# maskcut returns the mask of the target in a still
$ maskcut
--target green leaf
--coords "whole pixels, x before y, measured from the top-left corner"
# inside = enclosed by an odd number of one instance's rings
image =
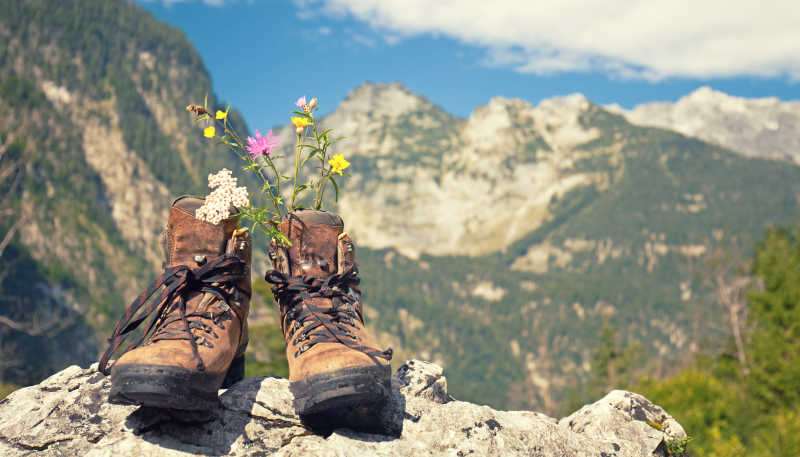
[[[313,157],[317,155],[317,151],[315,150],[310,153],[302,160],[300,165],[298,166],[301,168]]]
[[[304,112],[303,111],[293,110],[292,113],[306,118],[310,118],[310,116]]]
[[[328,178],[333,184],[335,193],[335,201],[338,202],[339,189],[336,181],[332,175],[330,174],[329,173]]]
[[[286,246],[291,246],[291,242],[286,235],[281,232],[273,227],[269,225],[269,233],[268,231],[269,236],[278,240]]]
[[[208,107],[208,94],[206,93],[204,98],[204,102],[203,106],[207,111]]]

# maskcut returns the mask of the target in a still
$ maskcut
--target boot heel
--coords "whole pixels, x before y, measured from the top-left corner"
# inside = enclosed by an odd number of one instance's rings
[[[221,388],[226,389],[230,387],[234,384],[244,379],[245,367],[245,356],[246,355],[242,354],[236,357],[235,357],[230,366],[223,381]]]

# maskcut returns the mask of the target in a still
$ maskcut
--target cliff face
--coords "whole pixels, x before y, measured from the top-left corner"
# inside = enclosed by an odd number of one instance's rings
[[[786,161],[800,165],[800,101],[784,102],[774,97],[754,99],[732,96],[706,86],[698,89],[673,103],[659,102],[638,105],[629,111],[613,105],[610,109],[623,115],[632,122],[641,125],[658,127],[673,130],[717,144],[722,145],[746,156]]]
[[[530,411],[501,411],[453,399],[447,392],[447,383],[439,366],[415,360],[406,362],[393,376],[391,397],[379,415],[371,419],[372,433],[357,432],[345,424],[328,424],[333,430],[328,436],[315,434],[306,428],[294,411],[287,380],[279,378],[249,378],[220,393],[220,406],[202,417],[183,413],[106,404],[110,381],[94,369],[68,368],[37,385],[15,392],[0,403],[0,450],[4,456],[51,456],[74,455],[109,456],[127,455],[150,456],[178,456],[191,455],[214,456],[352,456],[488,456],[587,457],[668,456],[668,444],[679,442],[686,437],[682,427],[663,410],[640,395],[623,391],[613,391],[602,399],[562,419],[556,419]]]

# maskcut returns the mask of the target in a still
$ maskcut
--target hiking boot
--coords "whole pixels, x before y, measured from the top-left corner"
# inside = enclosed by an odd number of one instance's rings
[[[361,295],[352,239],[343,232],[343,221],[338,215],[314,210],[300,210],[290,214],[282,222],[279,228],[293,244],[285,248],[274,241],[269,250],[274,269],[268,272],[265,279],[274,285],[272,290],[279,307],[290,372],[290,389],[294,396],[294,406],[300,416],[315,415],[338,409],[350,409],[381,404],[390,391],[390,368],[391,350],[381,351],[377,349],[377,343],[367,331],[364,324]]]
[[[111,374],[110,403],[133,404],[183,410],[206,410],[218,405],[218,390],[241,380],[244,375],[244,354],[248,339],[247,324],[250,303],[251,285],[250,281],[251,239],[247,229],[237,229],[237,217],[231,217],[215,225],[195,218],[195,211],[204,201],[194,197],[181,197],[171,205],[166,231],[164,272],[130,306],[116,326],[108,349],[100,360],[100,369],[105,375]],[[133,336],[133,341],[109,370],[109,360],[126,339]],[[133,331],[148,318],[143,331]]]

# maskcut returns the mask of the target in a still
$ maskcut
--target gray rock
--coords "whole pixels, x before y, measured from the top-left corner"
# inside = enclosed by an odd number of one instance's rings
[[[412,359],[393,375],[391,397],[376,421],[385,434],[369,434],[345,428],[336,429],[327,437],[314,434],[304,426],[294,411],[288,380],[269,377],[249,378],[220,393],[220,407],[216,410],[193,415],[140,407],[111,405],[106,402],[110,382],[94,366],[88,369],[72,366],[50,377],[38,385],[17,390],[0,403],[0,454],[7,456],[94,456],[267,456],[453,456],[586,456],[609,457],[664,455],[664,440],[686,437],[682,427],[662,409],[638,394],[617,390],[561,420],[530,411],[497,411],[488,407],[454,400],[448,393],[441,366]]]

